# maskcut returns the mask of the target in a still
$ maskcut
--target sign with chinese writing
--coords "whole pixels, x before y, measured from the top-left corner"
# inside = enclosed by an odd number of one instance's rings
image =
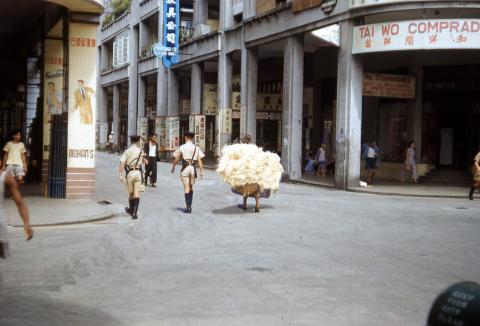
[[[359,26],[354,28],[353,49],[353,54],[363,53],[389,51],[419,50],[428,49],[480,49],[480,19],[441,19],[439,20],[424,20],[392,22]]]
[[[95,131],[96,111],[96,101],[95,94],[97,75],[96,77],[97,67],[96,63],[97,57],[97,50],[95,44],[92,44],[96,37],[97,25],[91,24],[71,23],[69,27],[69,70],[68,101],[68,157],[67,166],[70,168],[95,168]]]
[[[44,94],[43,129],[43,145],[44,143],[43,159],[48,161],[49,157],[51,123],[51,115],[60,115],[64,112],[63,97],[64,82],[63,67],[63,41],[54,39],[45,39],[44,74],[43,78]]]
[[[141,137],[140,142],[140,146],[142,146],[143,148],[144,143],[148,141],[148,118],[146,117],[138,117],[137,122],[137,135]]]
[[[417,0],[350,0],[350,8],[353,9],[361,7],[379,5],[383,5],[402,2],[403,3],[423,2],[434,1],[439,1],[437,0],[421,0],[423,1]]]
[[[204,153],[205,151],[206,129],[206,116],[204,115],[191,115],[189,118],[189,130],[194,132],[195,134],[195,144],[200,147],[200,148]]]
[[[164,16],[163,20],[164,24],[163,29],[163,49],[162,63],[165,68],[170,68],[174,64],[178,63],[179,56],[178,55],[179,37],[180,15],[180,0],[164,0]]]
[[[166,117],[161,116],[157,116],[155,120],[155,132],[157,135],[159,147],[159,151],[165,151],[166,149]]]
[[[172,151],[177,149],[180,145],[180,132],[179,134],[180,126],[180,118],[177,116],[166,117],[165,123],[166,125],[166,150]]]
[[[363,80],[363,95],[365,96],[410,99],[414,99],[415,95],[416,81],[414,76],[382,74],[370,73],[365,73]]]
[[[217,84],[204,84],[203,93],[203,113],[206,115],[216,115],[217,113]]]
[[[222,125],[222,133],[232,133],[232,109],[228,108],[227,108],[220,110],[219,113]]]

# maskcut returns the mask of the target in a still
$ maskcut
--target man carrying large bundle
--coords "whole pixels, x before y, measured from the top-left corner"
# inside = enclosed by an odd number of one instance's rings
[[[252,144],[234,144],[223,148],[222,153],[217,171],[232,188],[233,192],[243,195],[243,204],[242,209],[246,210],[247,197],[252,197],[256,199],[255,212],[259,212],[259,203],[261,197],[269,197],[271,191],[277,192],[283,171],[283,168],[280,162],[280,157],[276,154],[269,152],[265,152],[260,148]]]

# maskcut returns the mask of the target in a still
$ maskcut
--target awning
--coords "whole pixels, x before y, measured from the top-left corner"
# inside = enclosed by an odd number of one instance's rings
[[[101,14],[104,9],[102,3],[101,5],[101,0],[43,0],[50,2],[60,5],[67,8],[73,12],[81,12]]]

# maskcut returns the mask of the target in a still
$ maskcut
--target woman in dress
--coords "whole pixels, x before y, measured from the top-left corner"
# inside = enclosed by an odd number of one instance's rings
[[[415,148],[416,146],[414,141],[410,141],[408,145],[408,147],[406,151],[405,168],[402,172],[402,178],[401,176],[402,184],[405,180],[405,174],[409,172],[411,173],[411,180],[413,183],[417,183],[416,159],[416,152]]]

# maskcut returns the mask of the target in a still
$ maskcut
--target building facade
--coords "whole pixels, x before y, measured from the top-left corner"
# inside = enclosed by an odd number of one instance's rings
[[[180,60],[167,70],[151,52],[152,45],[164,41],[163,2],[156,0],[133,0],[129,10],[99,30],[98,133],[98,146],[104,147],[109,134],[113,131],[116,147],[126,147],[128,134],[158,134],[165,155],[180,143],[183,130],[190,129],[196,131],[196,141],[214,162],[223,146],[249,134],[255,143],[280,154],[287,178],[294,180],[302,178],[304,161],[310,152],[314,154],[321,144],[327,144],[328,160],[335,174],[334,185],[338,190],[358,186],[362,168],[361,151],[362,143],[374,141],[380,145],[382,161],[378,173],[380,177],[399,179],[407,143],[414,140],[417,145],[417,166],[420,176],[440,167],[465,170],[480,147],[480,102],[477,98],[480,39],[480,1],[326,0],[322,1],[290,0],[217,0],[181,1],[180,6]]]

